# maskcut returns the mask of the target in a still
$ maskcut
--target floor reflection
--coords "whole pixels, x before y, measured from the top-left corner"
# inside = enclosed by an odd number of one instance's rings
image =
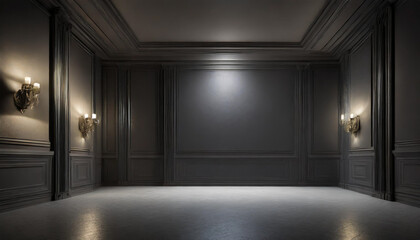
[[[82,239],[101,239],[101,217],[99,213],[96,209],[89,209],[87,212],[83,213],[80,217],[80,223],[78,232],[78,236]]]
[[[359,227],[357,223],[358,222],[354,220],[352,216],[348,215],[346,217],[342,219],[341,226],[341,232],[342,240],[347,240],[354,239],[354,240],[358,239],[357,237],[361,235],[361,232]]]

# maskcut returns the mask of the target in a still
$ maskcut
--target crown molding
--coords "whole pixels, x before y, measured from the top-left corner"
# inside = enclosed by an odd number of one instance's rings
[[[132,30],[114,5],[111,0],[78,1],[74,0],[34,0],[47,9],[60,8],[68,17],[69,21],[73,26],[72,30],[96,55],[105,60],[130,60],[134,59],[141,60],[169,60],[177,58],[184,60],[193,59],[210,60],[218,58],[213,55],[230,55],[231,59],[257,60],[262,59],[280,61],[285,59],[296,60],[312,59],[322,61],[326,59],[336,60],[344,45],[348,43],[349,36],[355,33],[358,25],[371,22],[367,20],[388,0],[373,0],[369,1],[355,0],[328,0],[323,9],[308,29],[301,42],[140,42]],[[343,20],[343,14],[350,17]],[[360,7],[354,7],[360,2]],[[201,54],[206,56],[197,56]]]
[[[315,46],[322,36],[324,32],[328,29],[347,4],[348,0],[343,1],[341,0],[330,0],[321,12],[321,13],[314,21],[311,25],[301,41],[301,45],[306,49],[311,49]]]

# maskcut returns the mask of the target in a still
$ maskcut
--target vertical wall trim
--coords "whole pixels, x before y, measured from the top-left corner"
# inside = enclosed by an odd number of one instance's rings
[[[164,185],[172,185],[174,181],[174,168],[173,164],[174,146],[174,124],[173,118],[174,104],[174,90],[175,68],[172,66],[163,66],[164,104]]]
[[[69,196],[69,121],[68,94],[68,71],[69,49],[69,45],[71,26],[61,10],[57,8],[53,10],[51,17],[50,39],[51,43],[50,56],[50,93],[52,97],[50,99],[50,125],[51,145],[54,156],[53,167],[54,171],[53,192],[54,190],[53,199],[55,200],[65,198]]]
[[[392,150],[393,152],[393,122],[393,113],[394,115],[393,106],[393,34],[393,13],[392,6],[388,5],[379,15],[377,25],[378,30],[376,35],[377,51],[375,57],[377,60],[376,74],[377,80],[377,120],[377,160],[377,191],[381,198],[392,200],[394,199],[394,167]]]
[[[309,65],[305,66],[298,66],[299,73],[299,77],[297,85],[298,89],[298,102],[296,103],[299,107],[298,113],[299,117],[298,122],[300,123],[298,127],[299,135],[298,133],[299,143],[297,147],[297,151],[299,154],[299,167],[298,165],[299,172],[298,185],[305,185],[307,181],[308,172],[307,153],[308,153],[307,149],[308,143],[307,145],[308,134],[306,134],[308,129],[308,118],[306,114],[308,111],[307,97],[308,95],[308,79]]]
[[[383,198],[384,186],[384,161],[383,163],[384,155],[384,101],[385,103],[384,94],[384,77],[383,73],[384,65],[383,39],[382,16],[379,14],[373,36],[372,37],[372,108],[373,130],[372,134],[373,138],[373,144],[375,151],[375,164],[374,173],[375,191],[378,198]]]
[[[344,114],[350,111],[350,80],[350,51],[347,51],[344,55],[341,60],[341,74],[342,78],[341,82],[342,84],[341,99],[342,103],[341,108],[341,113],[339,114]],[[342,150],[341,173],[342,177],[340,177],[341,181],[342,181],[340,185],[345,188],[349,182],[349,157],[350,135],[348,134],[342,134],[342,145],[341,152]],[[341,127],[339,131],[344,131]]]
[[[386,9],[387,16],[385,41],[386,45],[386,60],[385,64],[386,68],[385,76],[386,80],[385,84],[386,92],[386,136],[386,140],[385,144],[386,148],[385,158],[386,166],[386,186],[385,199],[390,200],[394,200],[395,194],[394,185],[395,181],[394,176],[394,159],[393,157],[394,143],[394,89],[395,91],[394,84],[394,34],[394,10],[393,6],[388,6]]]
[[[127,86],[128,80],[130,76],[129,73],[129,69],[126,67],[120,67],[118,73],[118,145],[118,156],[119,176],[118,183],[124,185],[128,182],[127,168],[128,136],[127,137],[128,115],[128,96],[127,92],[128,90]]]

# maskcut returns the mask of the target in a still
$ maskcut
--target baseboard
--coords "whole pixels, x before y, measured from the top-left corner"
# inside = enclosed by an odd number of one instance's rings
[[[342,188],[353,191],[373,197],[381,199],[383,199],[383,196],[380,194],[379,194],[371,188],[363,186],[356,185],[350,184],[340,184]]]
[[[420,197],[419,195],[415,195],[402,193],[395,193],[395,201],[403,203],[409,205],[417,207],[420,207]]]
[[[28,206],[35,205],[37,204],[51,201],[52,195],[51,197],[51,193],[44,193],[42,194],[37,194],[26,196],[17,197],[8,199],[0,200],[0,212],[8,211]]]
[[[79,195],[86,193],[91,192],[97,189],[94,184],[90,184],[92,185],[87,185],[75,188],[72,188],[69,193],[70,193],[70,197],[76,196]]]

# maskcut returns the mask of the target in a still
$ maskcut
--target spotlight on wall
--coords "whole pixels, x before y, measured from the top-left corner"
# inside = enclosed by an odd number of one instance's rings
[[[29,107],[32,109],[34,105],[38,104],[38,98],[40,91],[40,84],[38,83],[31,84],[31,78],[29,77],[25,77],[25,83],[21,85],[23,86],[14,94],[14,101],[16,106],[18,110],[22,113]]]
[[[343,114],[341,114],[341,120],[340,122],[346,132],[352,133],[356,133],[360,128],[360,116],[354,116],[354,115],[352,112],[349,119],[345,120],[345,115]]]
[[[93,113],[91,118],[88,114],[85,114],[79,118],[79,129],[82,134],[83,138],[86,138],[89,133],[94,131],[94,127],[98,125],[99,124],[99,120],[97,120],[96,116],[97,115]]]

